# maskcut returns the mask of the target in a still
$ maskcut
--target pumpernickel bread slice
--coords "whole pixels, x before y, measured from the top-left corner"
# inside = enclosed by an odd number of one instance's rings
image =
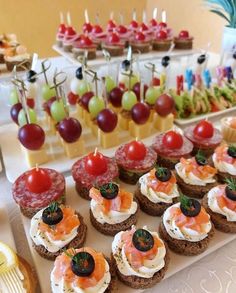
[[[230,179],[231,178],[236,179],[236,176],[234,175],[232,175],[228,173],[218,171],[217,174],[217,178],[219,182],[224,184],[226,183],[226,179]]]
[[[65,249],[72,248],[78,248],[82,247],[86,239],[87,229],[87,228],[86,224],[85,224],[82,216],[78,213],[76,213],[79,219],[80,223],[80,224],[77,231],[78,234],[77,235],[71,242],[64,247]],[[39,255],[46,259],[51,260],[55,260],[55,259],[61,252],[61,250],[58,251],[54,253],[50,252],[42,245],[36,245],[33,241],[33,243],[32,245]]]
[[[166,249],[165,262],[165,266],[159,271],[154,274],[152,278],[144,278],[132,275],[130,276],[126,276],[121,273],[117,267],[115,259],[111,253],[111,258],[113,265],[116,269],[116,273],[118,277],[118,279],[126,285],[132,288],[137,289],[145,289],[150,288],[157,284],[158,283],[163,279],[166,272],[168,268],[170,259],[169,255],[169,251],[167,245],[165,244]]]
[[[214,227],[212,223],[212,228],[207,237],[204,239],[200,241],[196,242],[192,242],[184,240],[180,240],[172,238],[167,232],[164,225],[162,219],[161,222],[159,226],[159,232],[160,238],[162,238],[166,243],[171,250],[177,253],[182,255],[191,256],[200,254],[205,251],[208,247],[209,243],[212,238],[214,234]]]
[[[209,214],[214,225],[217,230],[227,233],[236,233],[236,222],[229,222],[226,217],[220,214],[214,212],[210,209],[208,205],[208,201],[207,194],[206,194],[203,199],[202,202],[203,207],[205,208],[208,214]]]

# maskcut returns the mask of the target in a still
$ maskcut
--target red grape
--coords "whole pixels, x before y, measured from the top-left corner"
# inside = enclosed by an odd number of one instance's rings
[[[145,158],[147,150],[145,145],[140,141],[133,141],[126,145],[126,153],[127,157],[131,160],[143,160]]]
[[[18,115],[21,109],[22,109],[22,104],[20,103],[18,103],[16,104],[11,107],[10,114],[13,121],[18,125]]]
[[[37,193],[41,193],[46,191],[49,190],[52,184],[51,178],[50,177],[46,170],[42,168],[35,168],[33,169],[27,173],[26,183],[26,187],[32,192]]]
[[[183,139],[182,135],[174,131],[168,131],[163,137],[162,141],[164,145],[165,146],[171,149],[178,149],[182,147],[183,143]]]
[[[109,100],[114,107],[121,107],[121,103],[123,94],[123,90],[119,87],[116,87],[112,89],[109,95]]]
[[[138,100],[140,100],[140,93],[141,89],[140,86],[140,82],[138,82],[134,84],[133,89],[133,90],[136,95]],[[148,88],[147,84],[144,84],[143,91],[143,96],[145,97],[146,92]]]
[[[150,115],[150,110],[149,106],[145,103],[139,102],[140,103],[136,103],[131,110],[131,115],[134,122],[138,124],[145,124],[147,121]]]
[[[82,131],[82,128],[80,123],[77,119],[70,117],[63,119],[59,124],[57,129],[58,129],[60,136],[68,143],[72,143],[78,140],[81,135]]]
[[[97,119],[98,126],[103,132],[107,132],[108,133],[113,131],[117,125],[118,119],[117,114],[113,111],[110,109],[104,109],[98,114]]]
[[[85,110],[89,111],[88,106],[90,100],[94,95],[94,93],[90,91],[91,92],[88,92],[83,95],[82,96],[80,100],[81,105]]]
[[[35,100],[33,98],[29,98],[29,96],[26,101],[27,102],[27,106],[31,108],[32,109],[34,109],[35,105]]]
[[[37,150],[41,148],[44,143],[45,139],[45,133],[44,131],[39,125],[35,124],[26,124],[20,128],[18,132],[18,138],[23,146],[28,149],[31,150]]]
[[[69,92],[68,97],[67,96],[69,104],[72,105],[76,105],[77,102],[79,98],[80,97],[72,92]]]
[[[152,86],[160,86],[160,79],[156,77],[154,77],[152,81]]]
[[[54,96],[55,97],[51,97],[48,101],[44,102],[43,107],[44,111],[46,111],[48,115],[52,116],[51,115],[51,113],[50,109],[53,102],[56,101],[57,98]]]
[[[211,138],[214,134],[214,128],[212,124],[206,120],[202,120],[204,121],[199,122],[194,129],[194,135],[203,138]]]
[[[106,172],[107,170],[107,162],[103,155],[102,154],[98,152],[93,152],[95,153],[91,153],[86,157],[85,166],[86,171],[90,174],[96,176],[100,175]]]
[[[174,99],[170,96],[166,94],[164,94],[157,98],[155,105],[155,111],[161,116],[166,116],[171,113],[174,109],[175,105]]]

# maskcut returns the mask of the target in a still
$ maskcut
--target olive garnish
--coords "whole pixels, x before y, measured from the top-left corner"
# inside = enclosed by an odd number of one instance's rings
[[[45,209],[44,210],[42,214],[42,219],[45,224],[50,225],[55,225],[59,223],[63,218],[63,213],[57,202],[53,202]]]
[[[131,62],[129,60],[125,60],[121,63],[123,64],[121,65],[124,70],[127,71],[130,69]]]
[[[228,155],[233,158],[236,158],[236,147],[234,146],[229,146],[227,152]]]
[[[170,57],[168,56],[164,56],[161,61],[162,66],[164,67],[168,67],[168,66],[170,62]]]
[[[200,149],[196,155],[195,154],[195,159],[198,165],[203,166],[207,165],[208,163],[208,161],[204,154]]]
[[[194,217],[198,216],[201,210],[201,206],[199,202],[197,200],[189,198],[189,197],[182,195],[180,197],[180,208],[182,213],[187,217]]]
[[[157,165],[155,175],[158,180],[162,182],[166,182],[169,181],[172,175],[171,171],[168,169],[164,167],[158,167]]]
[[[27,73],[27,81],[31,83],[37,82],[36,81],[37,77],[36,79],[37,73],[33,70],[29,70]]]
[[[113,199],[118,195],[119,191],[119,186],[115,183],[111,182],[106,184],[105,184],[100,187],[99,189],[102,196],[103,197],[106,199],[111,200]]]
[[[202,64],[206,61],[206,56],[207,55],[203,54],[199,56],[197,60],[197,63],[201,65]]]
[[[77,71],[76,69],[76,74],[75,74],[77,79],[82,80],[83,78],[83,76],[82,67],[78,67]]]
[[[226,197],[230,199],[231,200],[236,201],[236,179],[234,178],[227,178],[226,181],[227,185],[225,189],[225,191]]]
[[[154,239],[151,233],[148,231],[144,229],[139,229],[135,231],[132,238],[132,242],[135,248],[140,251],[145,252],[146,252],[152,249],[154,245]]]
[[[93,272],[95,268],[95,263],[94,259],[92,255],[85,251],[81,251],[72,256],[71,266],[72,272],[76,275],[80,277],[85,277],[90,276]]]

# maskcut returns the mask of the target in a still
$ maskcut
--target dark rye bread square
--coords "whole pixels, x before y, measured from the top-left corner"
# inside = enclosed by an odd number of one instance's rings
[[[162,216],[165,210],[172,205],[177,202],[178,202],[178,199],[176,198],[173,199],[173,203],[164,203],[162,202],[158,203],[154,203],[149,200],[146,196],[142,194],[140,189],[140,185],[138,182],[137,187],[137,188],[135,192],[135,196],[139,203],[140,207],[141,210],[149,215],[154,216]]]
[[[207,194],[206,194],[203,199],[202,202],[203,207],[205,208],[208,214],[209,214],[214,225],[217,230],[227,233],[236,233],[236,222],[229,222],[226,217],[220,214],[214,212],[210,209],[208,205],[208,201]]]
[[[215,183],[210,183],[205,186],[192,185],[185,183],[183,179],[175,172],[176,180],[177,178],[177,183],[180,189],[183,194],[193,198],[202,199],[206,193],[208,193],[209,190],[218,185],[217,178]]]
[[[167,245],[165,244],[166,249],[165,262],[165,266],[159,271],[154,274],[152,278],[144,278],[136,276],[126,276],[121,273],[118,268],[116,264],[115,258],[114,258],[112,253],[111,255],[111,260],[113,264],[113,265],[116,269],[116,273],[118,277],[118,279],[126,285],[132,288],[137,289],[145,289],[153,287],[163,279],[166,272],[168,268],[170,260],[169,251]]]
[[[92,212],[90,208],[90,219],[91,223],[94,227],[97,230],[103,234],[111,236],[115,236],[118,232],[127,230],[131,228],[131,226],[136,224],[138,219],[139,206],[137,201],[137,208],[136,213],[132,215],[126,220],[120,223],[112,225],[107,223],[102,224],[97,221]]]
[[[173,170],[175,169],[175,165],[180,161],[180,158],[171,158],[162,156],[158,154],[157,158],[157,162],[158,166],[165,167],[169,169]]]
[[[88,189],[78,182],[77,181],[75,187],[78,194],[80,196],[84,199],[88,200],[92,200],[91,199],[89,196],[89,189]]]
[[[71,242],[66,245],[63,249],[76,248],[84,247],[83,246],[86,239],[87,229],[87,228],[86,224],[85,224],[82,216],[78,213],[76,213],[79,219],[80,223],[80,224],[77,231],[78,234],[77,235]],[[57,252],[53,253],[48,251],[43,245],[36,245],[32,240],[32,244],[34,248],[40,256],[46,259],[51,260],[55,260],[56,257],[61,254],[62,249],[61,249]]]
[[[236,175],[232,175],[228,173],[218,171],[217,174],[217,178],[219,182],[224,184],[226,183],[226,179],[230,179],[231,178],[236,179]]]
[[[110,258],[105,257],[107,258],[106,259],[109,265],[111,277],[111,279],[110,283],[108,287],[104,292],[107,293],[111,293],[115,291],[116,287],[116,279],[117,281],[116,273],[116,269],[113,263]]]
[[[192,242],[185,240],[180,240],[172,238],[167,232],[163,223],[162,219],[161,222],[159,226],[159,232],[160,238],[162,238],[166,243],[170,249],[176,253],[183,255],[190,256],[192,256],[200,254],[204,252],[208,247],[209,243],[212,238],[214,234],[214,227],[212,223],[212,228],[207,237],[204,239],[200,241],[196,242]]]
[[[154,165],[147,169],[137,171],[135,170],[128,170],[119,165],[118,164],[119,170],[119,176],[120,180],[121,180],[126,183],[131,185],[135,185],[138,181],[140,177],[147,173],[154,168]]]
[[[211,156],[214,152],[216,147],[198,147],[194,145],[194,146],[193,150],[191,154],[193,155],[191,156],[195,156],[198,152],[199,151],[201,151],[207,158]]]

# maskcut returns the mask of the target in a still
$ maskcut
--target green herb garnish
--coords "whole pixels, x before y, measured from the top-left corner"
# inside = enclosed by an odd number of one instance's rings
[[[52,202],[48,207],[47,210],[52,214],[56,212],[57,212],[57,211],[59,207],[59,206],[58,202],[54,201],[56,202]]]
[[[231,177],[232,178],[227,178],[225,181],[228,186],[229,189],[235,192],[236,192],[236,179]]]
[[[100,192],[104,192],[113,193],[116,191],[116,187],[117,185],[111,182],[109,183],[104,185],[99,188]]]
[[[207,163],[207,160],[205,155],[202,150],[198,150],[197,154],[195,156],[196,161],[201,164],[204,165]]]
[[[192,200],[188,197],[182,194],[181,194],[179,198],[180,202],[182,207],[187,210],[191,210],[193,206],[192,204]]]
[[[155,167],[157,176],[160,177],[162,177],[166,175],[166,172],[167,168],[158,166],[157,164]]]

